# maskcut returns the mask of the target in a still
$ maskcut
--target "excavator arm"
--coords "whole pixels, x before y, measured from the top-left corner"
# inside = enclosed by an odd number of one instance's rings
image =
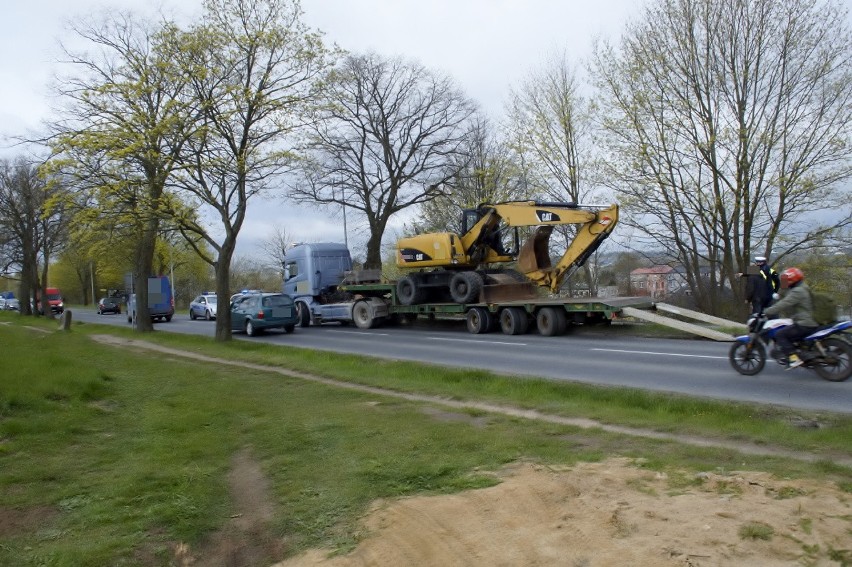
[[[585,221],[571,222],[578,225],[575,235],[563,254],[555,264],[551,265],[549,250],[549,240],[554,224],[542,225],[538,227],[532,237],[528,239],[520,251],[517,261],[519,271],[536,284],[548,288],[555,294],[573,269],[583,265],[611,233],[618,221],[618,205],[612,205],[594,211],[586,209],[587,217]]]
[[[517,255],[518,270],[535,283],[556,292],[570,273],[571,268],[582,265],[613,230],[618,220],[618,205],[603,207],[578,205],[571,203],[541,203],[533,201],[521,201],[482,206],[483,215],[479,221],[461,237],[462,249],[469,251],[470,255],[483,258],[483,263],[506,261],[491,245],[493,235],[501,224],[511,227],[538,226],[537,230],[526,242]],[[549,240],[554,226],[569,225],[578,225],[576,234],[565,252],[555,265],[551,265],[549,250]]]

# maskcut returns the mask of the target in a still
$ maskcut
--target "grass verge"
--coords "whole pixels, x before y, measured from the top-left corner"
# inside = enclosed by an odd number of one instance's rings
[[[128,331],[95,325],[76,325],[71,333],[54,332],[55,323],[34,321],[3,315],[0,324],[0,495],[0,565],[168,565],[181,542],[198,550],[234,514],[227,473],[233,455],[248,447],[267,478],[273,507],[269,526],[285,547],[276,553],[289,555],[311,546],[350,548],[359,538],[354,522],[374,499],[425,492],[444,493],[493,484],[491,471],[516,460],[567,464],[619,455],[644,459],[651,469],[715,470],[756,469],[783,475],[827,478],[847,487],[852,486],[852,472],[831,462],[833,455],[850,453],[852,421],[848,416],[817,415],[625,390],[502,377],[488,373],[309,351],[238,341],[220,345],[206,338],[163,333],[146,334],[143,339],[213,357],[264,364],[392,390],[515,406],[563,416],[592,418],[606,423],[752,442],[825,455],[818,463],[754,456],[735,451],[687,446],[664,440],[639,438],[471,410],[451,412],[416,402],[339,388],[262,371],[187,360],[98,344],[86,336],[94,332],[140,337]],[[820,428],[799,428],[792,417],[819,420]]]

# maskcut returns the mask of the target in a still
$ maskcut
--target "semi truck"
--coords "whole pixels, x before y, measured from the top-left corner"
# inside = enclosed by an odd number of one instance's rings
[[[333,322],[367,329],[386,324],[410,322],[420,317],[432,318],[447,317],[463,319],[469,332],[479,334],[498,330],[511,335],[526,333],[534,328],[542,335],[553,336],[564,334],[571,324],[588,324],[609,323],[625,306],[644,307],[651,305],[647,298],[564,298],[544,295],[531,283],[514,282],[508,285],[512,290],[508,298],[500,299],[498,290],[489,290],[488,287],[504,288],[503,283],[484,284],[478,297],[465,303],[448,300],[413,304],[400,300],[398,282],[385,280],[379,270],[353,270],[350,252],[343,243],[311,243],[297,245],[286,252],[283,291],[294,298],[299,316],[299,325],[303,327]],[[526,287],[522,298],[518,298],[518,285]]]

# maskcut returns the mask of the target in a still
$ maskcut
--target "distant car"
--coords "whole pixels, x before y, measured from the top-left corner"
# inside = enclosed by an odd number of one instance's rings
[[[59,289],[48,287],[45,291],[48,304],[52,313],[61,314],[64,312],[64,299]],[[35,304],[31,303],[33,310],[37,310],[40,314],[44,314],[44,310],[41,304],[40,298],[36,298]]]
[[[100,316],[107,313],[121,314],[121,309],[122,299],[117,297],[104,297],[98,301],[97,311]]]
[[[233,294],[230,298],[229,303],[233,305],[234,301],[246,295],[251,294],[256,294],[263,293],[262,290],[256,290],[244,289],[237,293]]]
[[[291,296],[280,293],[253,293],[238,296],[231,305],[231,328],[235,331],[243,331],[250,336],[255,336],[268,329],[281,328],[286,333],[293,333],[298,320],[295,304]]]
[[[215,319],[217,315],[217,296],[213,293],[207,293],[205,292],[198,296],[190,303],[189,310],[190,319],[203,318],[209,320]]]
[[[13,297],[7,298],[0,297],[0,310],[20,311],[20,307],[19,300]]]

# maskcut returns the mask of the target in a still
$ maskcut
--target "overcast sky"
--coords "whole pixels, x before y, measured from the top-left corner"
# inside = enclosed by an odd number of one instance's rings
[[[596,36],[615,40],[629,19],[638,16],[642,2],[635,0],[598,0],[590,3],[571,0],[319,0],[301,0],[306,24],[325,33],[326,40],[352,52],[371,50],[383,55],[413,58],[430,68],[449,73],[495,120],[499,120],[510,88],[519,84],[530,72],[543,65],[550,55],[564,51],[575,61],[587,56]],[[104,6],[132,9],[146,15],[158,10],[187,20],[198,14],[201,0],[113,0],[109,2],[89,0],[19,0],[4,2],[2,32],[0,36],[0,141],[0,145],[8,145],[8,137],[24,134],[50,118],[48,84],[59,55],[58,42],[67,33],[67,20],[104,10]],[[283,203],[275,202],[252,207],[239,239],[238,254],[256,254],[258,241],[268,237],[275,223],[283,224],[289,236],[306,241],[343,241],[339,212],[303,208],[296,216]],[[350,246],[357,255],[360,237],[350,233]],[[330,224],[326,220],[337,213],[338,221]],[[2,155],[9,156],[9,150],[0,148]]]

